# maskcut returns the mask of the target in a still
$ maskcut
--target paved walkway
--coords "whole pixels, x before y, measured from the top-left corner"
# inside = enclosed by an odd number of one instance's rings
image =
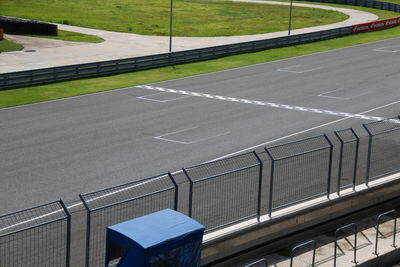
[[[168,52],[169,46],[169,37],[161,36],[150,36],[126,33],[122,33],[71,26],[63,25],[59,25],[59,29],[87,34],[96,35],[106,40],[99,44],[71,42],[6,34],[5,38],[21,44],[25,47],[24,51],[12,52],[4,53],[0,54],[0,73],[3,73],[34,69],[100,61],[134,57]],[[223,37],[173,37],[173,51],[179,51],[212,46],[278,37],[287,35],[287,31],[281,31],[272,33]],[[342,12],[350,16],[347,20],[337,23],[327,25],[311,27],[296,30],[292,30],[292,35],[303,33],[330,29],[368,22],[378,19],[376,15],[366,12],[345,8],[341,8],[310,4],[300,4],[296,3],[294,6],[317,8]],[[249,2],[265,4],[270,4],[289,5],[289,3],[268,1],[250,0],[231,0],[238,2]],[[34,52],[27,52],[30,50],[34,50]]]

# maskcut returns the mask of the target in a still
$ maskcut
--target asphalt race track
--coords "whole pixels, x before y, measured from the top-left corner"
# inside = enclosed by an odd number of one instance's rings
[[[10,108],[0,109],[0,214],[5,213],[60,199],[70,203],[78,199],[78,194],[96,190],[164,173],[274,142],[285,142],[287,138],[296,138],[326,131],[342,129],[381,118],[400,114],[400,37],[378,42],[262,64],[147,85],[41,103]]]

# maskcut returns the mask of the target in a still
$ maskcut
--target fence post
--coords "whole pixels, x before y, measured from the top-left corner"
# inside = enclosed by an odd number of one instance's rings
[[[354,165],[353,182],[353,191],[355,191],[356,182],[357,170],[358,159],[360,138],[359,137],[351,127],[350,129],[356,138],[356,143],[355,160]]]
[[[63,209],[67,216],[67,235],[66,254],[66,267],[69,267],[70,265],[70,255],[71,237],[71,215],[67,208],[62,200],[63,199],[60,199],[60,203]]]
[[[189,209],[188,216],[191,217],[192,217],[192,206],[193,200],[192,201],[193,194],[192,196],[193,192],[193,182],[192,180],[188,174],[185,168],[182,168],[183,171],[186,176],[189,180],[190,187],[189,192]]]
[[[262,185],[263,168],[263,164],[262,161],[258,155],[254,150],[253,152],[255,156],[259,162],[260,164],[259,181],[258,198],[257,217],[257,219],[260,223],[261,211],[261,203]]]
[[[268,213],[270,218],[272,218],[272,209],[273,191],[273,185],[274,173],[275,161],[274,159],[267,148],[265,148],[265,150],[271,160],[271,164],[270,181],[269,199],[268,208]]]
[[[83,204],[86,209],[87,213],[86,214],[87,218],[86,219],[86,243],[85,262],[85,266],[88,267],[89,267],[90,247],[90,240],[91,222],[90,210],[89,208],[84,200],[82,195],[80,194],[79,193],[79,198],[80,198]]]
[[[364,123],[363,126],[366,130],[368,133],[369,138],[368,141],[368,147],[367,158],[366,175],[365,182],[366,186],[368,186],[370,175],[370,165],[372,149],[372,134],[368,128],[367,128]]]
[[[178,185],[170,172],[168,172],[167,175],[168,175],[172,182],[175,186],[175,199],[174,210],[177,211],[178,211]]]
[[[324,136],[329,144],[330,146],[329,159],[328,176],[327,190],[327,194],[328,200],[330,195],[331,179],[332,166],[333,150],[333,145],[331,141],[325,133]]]
[[[338,138],[340,142],[340,152],[339,161],[338,172],[337,189],[337,194],[340,195],[341,182],[342,174],[342,168],[343,158],[344,142],[339,136],[336,130],[334,133]]]

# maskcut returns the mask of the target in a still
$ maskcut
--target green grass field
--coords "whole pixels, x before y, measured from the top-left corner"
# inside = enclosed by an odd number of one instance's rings
[[[58,32],[58,36],[53,36],[33,35],[29,35],[29,36],[52,39],[70,41],[79,42],[98,43],[105,41],[101,38],[96,36],[83,34],[80,33],[67,31],[59,30]]]
[[[345,8],[363,11],[375,14],[381,19],[390,18],[400,16],[400,14],[395,12],[388,11],[377,9],[365,7],[355,6],[337,4],[327,3],[312,2],[304,1],[296,1],[294,2],[300,3],[311,4],[315,4],[325,6],[329,6],[336,7]],[[269,0],[271,1],[286,2],[290,2],[290,0]],[[399,2],[400,5],[400,0],[393,0],[393,2]],[[296,12],[297,7],[294,7],[294,12]],[[388,3],[389,1],[384,0]]]
[[[399,31],[400,27],[395,27],[387,30],[359,34],[313,43],[281,48],[266,50],[261,52],[245,54],[227,57],[219,59],[180,65],[130,73],[98,78],[86,79],[29,87],[0,91],[0,107],[6,107],[44,101],[85,94],[150,83],[160,81],[204,73],[211,72],[254,64],[298,56],[308,54],[354,45],[390,38],[399,37]]]
[[[7,52],[18,51],[23,49],[23,46],[13,42],[9,41],[5,39],[1,40],[0,41],[0,52]]]
[[[72,1],[56,0],[37,0],[33,1],[19,0],[0,0],[0,15],[5,15],[26,18],[92,28],[123,32],[129,32],[150,35],[169,35],[169,0],[111,0],[107,1],[93,0],[76,0]],[[277,5],[268,5],[245,3],[237,3],[219,0],[174,0],[174,36],[225,36],[264,33],[278,31],[287,29],[289,11],[288,7]],[[348,17],[338,12],[308,8],[296,8],[293,20],[293,28],[299,28],[332,23],[344,20]]]

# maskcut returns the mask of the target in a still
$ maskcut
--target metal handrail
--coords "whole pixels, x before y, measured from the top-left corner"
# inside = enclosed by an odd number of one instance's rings
[[[379,227],[381,223],[381,218],[385,217],[386,216],[393,215],[394,219],[395,222],[396,220],[396,210],[394,209],[392,210],[390,210],[379,215],[378,215],[377,219],[376,230],[375,243],[375,247],[374,254],[377,256],[379,256],[378,249],[378,243],[379,237],[378,239],[379,233]],[[394,223],[393,239],[393,243],[392,245],[394,248],[395,244],[396,228],[396,223]]]
[[[315,264],[316,247],[316,243],[315,240],[309,240],[309,241],[302,243],[293,247],[290,253],[290,267],[294,266],[293,265],[293,261],[294,253],[298,248],[303,247],[307,245],[312,244],[313,246],[312,266],[316,265]]]
[[[352,262],[356,264],[358,263],[357,258],[357,239],[358,227],[356,223],[352,223],[343,226],[336,229],[335,233],[334,252],[334,267],[336,267],[337,259],[337,250],[338,244],[337,246],[338,237],[338,233],[344,229],[354,227],[354,253],[353,260]]]

